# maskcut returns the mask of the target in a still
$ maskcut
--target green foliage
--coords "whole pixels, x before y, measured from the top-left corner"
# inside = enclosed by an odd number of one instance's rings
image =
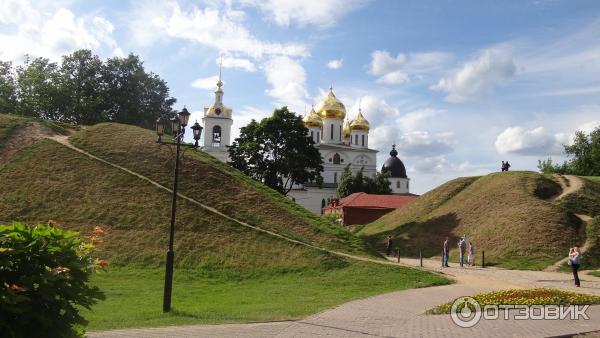
[[[287,107],[283,107],[274,111],[273,115],[258,122],[253,119],[247,126],[240,128],[240,135],[229,148],[230,160],[229,164],[252,178],[285,195],[290,191],[293,185],[314,182],[320,183],[322,179],[320,174],[323,170],[321,157],[311,138],[307,136],[307,130],[300,117],[289,111]]]
[[[172,106],[176,100],[170,96],[166,82],[157,75],[144,69],[143,63],[137,55],[131,54],[124,58],[116,57],[103,61],[89,50],[82,49],[64,56],[59,64],[43,58],[26,58],[25,63],[14,70],[12,64],[4,62],[0,64],[0,112],[16,113],[20,115],[71,123],[87,125],[108,121],[118,122],[138,125],[147,128],[152,128],[158,116],[172,114]]]
[[[600,183],[586,178],[583,181],[583,188],[578,191],[566,196],[560,200],[560,204],[571,212],[593,216],[600,215]]]
[[[581,131],[577,131],[573,140],[573,144],[564,146],[564,151],[571,159],[566,166],[568,167],[569,173],[584,176],[600,176],[600,127],[597,127],[587,135]]]
[[[74,231],[64,231],[49,225],[28,226],[21,223],[14,223],[9,226],[0,225],[0,331],[12,337],[70,337],[83,335],[73,326],[86,324],[86,320],[80,315],[78,307],[90,308],[98,299],[105,299],[98,287],[88,285],[89,278],[96,266],[91,256],[92,245],[83,242]]]
[[[338,196],[342,198],[357,192],[363,192],[371,194],[390,194],[392,191],[389,180],[390,174],[387,172],[379,172],[375,174],[373,178],[364,176],[362,167],[354,176],[350,170],[350,165],[347,165],[343,170],[337,190]]]
[[[11,62],[4,61],[0,61],[0,113],[15,113],[16,100],[17,94],[17,88],[16,79],[13,67]]]
[[[570,174],[571,170],[566,160],[562,165],[554,164],[552,159],[553,158],[549,157],[545,160],[538,160],[538,164],[537,168],[541,171],[540,172],[547,175],[555,173],[560,174]]]

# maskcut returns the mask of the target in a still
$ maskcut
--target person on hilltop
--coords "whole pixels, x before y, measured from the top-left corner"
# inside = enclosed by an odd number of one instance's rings
[[[392,236],[390,235],[389,235],[387,240],[387,244],[386,251],[387,256],[391,256],[393,244]]]
[[[445,267],[449,267],[448,263],[450,246],[449,239],[447,236],[446,239],[443,244],[443,257],[442,266]]]
[[[460,262],[460,267],[463,267],[464,265],[464,259],[466,248],[466,237],[464,234],[463,237],[461,237],[458,243],[460,254],[460,258],[459,256]]]
[[[471,240],[470,242],[469,240],[469,245],[467,261],[470,266],[472,266],[474,265],[475,257],[475,247]]]
[[[503,173],[506,169],[506,166],[505,161],[502,161],[501,164],[501,170]]]
[[[578,276],[578,270],[580,266],[581,253],[579,247],[575,247],[570,250],[569,257],[569,264],[571,267],[573,273],[575,286],[580,288],[580,280]]]

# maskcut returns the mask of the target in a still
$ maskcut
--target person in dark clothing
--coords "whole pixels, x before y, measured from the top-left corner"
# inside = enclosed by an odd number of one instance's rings
[[[386,252],[387,256],[391,256],[392,252],[393,243],[392,236],[390,235],[388,236]]]
[[[502,161],[501,164],[501,170],[503,173],[506,169],[506,166],[505,161]]]
[[[580,287],[580,280],[578,276],[578,270],[580,266],[580,262],[581,256],[580,250],[578,247],[574,247],[572,251],[570,252],[569,256],[569,260],[572,271],[574,278],[574,282],[576,287]]]
[[[443,257],[442,266],[445,267],[449,267],[448,263],[450,246],[448,237],[446,237],[446,239],[443,244]]]

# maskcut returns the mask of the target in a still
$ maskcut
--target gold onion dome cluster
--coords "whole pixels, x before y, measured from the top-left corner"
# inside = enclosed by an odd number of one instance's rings
[[[330,88],[324,100],[317,106],[316,111],[322,119],[331,118],[344,119],[346,115],[346,110],[344,104],[339,100],[335,96],[331,87]]]
[[[303,119],[304,125],[308,128],[312,128],[310,127],[317,128],[321,128],[323,124],[323,123],[319,116],[316,112],[313,107],[309,113],[303,117]]]
[[[370,127],[369,122],[363,117],[362,112],[360,108],[357,117],[350,122],[350,129],[352,130],[365,131],[369,131]]]

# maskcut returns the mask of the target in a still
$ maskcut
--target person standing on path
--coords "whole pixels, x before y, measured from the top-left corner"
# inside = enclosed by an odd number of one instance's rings
[[[387,240],[387,244],[386,251],[387,256],[391,256],[393,246],[393,242],[392,237],[393,236],[389,235]]]
[[[467,261],[470,266],[472,266],[474,265],[475,257],[475,247],[471,240],[470,242],[469,240],[469,244]]]
[[[443,256],[442,267],[449,267],[448,262],[449,258],[449,254],[450,246],[449,239],[447,236],[446,239],[443,244]]]
[[[460,267],[463,267],[464,263],[464,257],[466,249],[466,243],[465,236],[461,237],[461,238],[458,243],[460,254],[460,258],[459,256],[460,262]]]
[[[573,273],[575,286],[580,288],[580,280],[578,276],[578,270],[580,266],[580,263],[581,255],[579,247],[574,247],[572,252],[570,253],[569,258],[570,265]]]

